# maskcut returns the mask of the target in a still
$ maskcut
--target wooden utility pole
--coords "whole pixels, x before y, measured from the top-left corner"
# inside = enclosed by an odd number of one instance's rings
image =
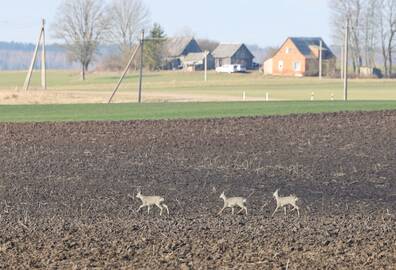
[[[344,54],[344,101],[348,101],[348,58],[349,40],[349,20],[347,19],[345,27],[345,35]]]
[[[45,34],[45,19],[43,19],[42,22],[42,49],[41,68],[41,81],[42,89],[45,90],[47,89],[46,70],[46,53]]]
[[[322,78],[322,67],[323,55],[322,50],[323,52],[323,43],[322,39],[320,39],[319,58],[319,77],[320,81]]]
[[[142,88],[143,74],[144,56],[144,31],[143,29],[141,33],[140,46],[141,51],[140,66],[139,82],[138,95],[138,103],[141,103],[142,101]]]
[[[112,100],[119,88],[128,71],[129,70],[134,58],[139,50],[140,46],[137,46],[135,50],[132,54],[127,65],[124,70],[124,71],[119,80],[117,84],[114,89],[112,94],[108,101],[108,103],[111,103]]]
[[[341,50],[340,65],[340,77],[342,81],[344,77],[344,48],[345,47],[341,46]]]
[[[208,64],[207,60],[208,62],[208,56],[209,52],[207,51],[203,52],[205,53],[204,64],[204,79],[206,83],[207,80],[207,76]]]
[[[43,18],[41,27],[40,32],[36,45],[33,56],[24,85],[24,89],[26,92],[29,88],[34,67],[36,63],[38,51],[41,43],[42,49],[42,61],[41,65],[42,69],[41,84],[43,89],[45,90],[46,88],[46,66],[45,45],[45,21]]]

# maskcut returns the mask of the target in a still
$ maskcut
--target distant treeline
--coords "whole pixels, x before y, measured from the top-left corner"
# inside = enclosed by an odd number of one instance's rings
[[[35,45],[31,43],[8,42],[1,42],[0,40],[0,50],[5,50],[24,51],[33,51],[35,47]],[[46,46],[46,50],[49,52],[64,52],[64,50],[61,45],[57,44],[51,44]]]
[[[25,70],[29,67],[35,47],[35,45],[31,43],[7,42],[0,42],[0,70]],[[48,69],[73,69],[80,68],[78,64],[70,60],[66,50],[61,44],[49,44],[46,46],[47,64]],[[101,69],[106,69],[104,64],[105,60],[114,55],[117,51],[117,45],[104,45],[106,46],[101,46],[94,62],[93,68],[99,65]],[[268,48],[262,48],[256,45],[250,45],[249,48],[256,57],[255,61],[261,64],[267,56],[268,52]],[[37,60],[36,67],[40,67],[40,59]]]
[[[36,45],[28,43],[6,42],[0,42],[0,70],[23,70],[28,68],[30,64],[35,46]],[[46,46],[47,64],[48,69],[67,69],[75,67],[75,65],[69,61],[68,57],[66,52],[62,46],[56,44],[53,44]],[[37,68],[40,64],[40,60],[39,58],[36,64]]]

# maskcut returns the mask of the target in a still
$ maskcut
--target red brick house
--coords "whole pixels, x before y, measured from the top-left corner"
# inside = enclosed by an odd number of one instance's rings
[[[268,59],[264,64],[264,73],[269,75],[282,76],[317,76],[319,73],[320,42],[322,41],[322,72],[323,76],[328,76],[334,74],[336,70],[336,57],[324,41],[321,38],[289,37],[271,59]]]

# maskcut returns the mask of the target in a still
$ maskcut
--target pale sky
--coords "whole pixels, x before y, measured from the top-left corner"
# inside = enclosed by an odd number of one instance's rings
[[[151,11],[151,21],[160,23],[169,37],[185,29],[191,29],[198,37],[214,39],[221,42],[241,42],[263,46],[274,46],[279,45],[289,36],[321,36],[331,45],[328,0],[202,0],[198,1],[182,0],[145,0]],[[55,17],[57,9],[62,0],[2,0],[2,5],[0,9],[0,41],[35,42],[39,31],[41,17],[47,18],[49,28]],[[53,41],[49,35],[49,42]]]

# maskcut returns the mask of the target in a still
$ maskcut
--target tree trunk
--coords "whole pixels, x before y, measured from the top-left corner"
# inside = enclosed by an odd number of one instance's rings
[[[389,52],[389,62],[388,60],[389,64],[389,78],[392,78],[393,71],[392,68],[393,64],[392,57],[392,50],[390,47]]]
[[[387,51],[388,49],[388,70],[389,78],[393,77],[392,76],[393,71],[392,68],[393,64],[392,57],[392,47],[394,35],[396,33],[391,33],[391,34],[389,38],[388,45]]]
[[[384,75],[385,77],[389,77],[388,70],[388,58],[386,49],[384,43],[382,46],[382,52],[384,64]]]
[[[85,75],[86,71],[85,66],[86,65],[82,64],[82,68],[81,75],[82,80],[85,81],[86,77],[86,73]]]

